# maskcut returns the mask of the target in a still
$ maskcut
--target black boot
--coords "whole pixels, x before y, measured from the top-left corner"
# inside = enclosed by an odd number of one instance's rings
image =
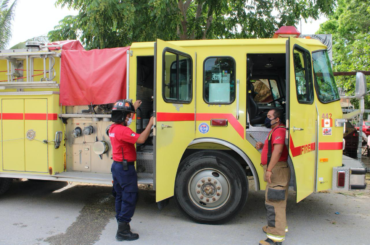
[[[130,227],[129,223],[123,222],[119,222],[118,220],[118,231],[117,229],[116,239],[119,241],[130,241],[137,240],[139,237],[139,235],[130,231]]]

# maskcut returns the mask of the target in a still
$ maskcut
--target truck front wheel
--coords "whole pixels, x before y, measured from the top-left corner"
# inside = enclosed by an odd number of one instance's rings
[[[200,151],[189,156],[181,163],[176,180],[175,189],[176,200],[181,208],[189,217],[198,222],[203,223],[224,223],[233,217],[242,209],[246,202],[248,190],[248,181],[245,172],[238,162],[232,156],[220,151]]]
[[[12,182],[12,179],[6,178],[0,178],[0,195],[4,194],[10,187]]]

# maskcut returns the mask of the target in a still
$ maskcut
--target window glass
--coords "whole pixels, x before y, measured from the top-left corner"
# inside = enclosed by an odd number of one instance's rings
[[[350,122],[346,122],[346,129],[344,133],[344,137],[345,137],[349,134],[355,133],[357,131],[354,127]]]
[[[222,104],[228,104],[233,102],[235,98],[235,62],[233,58],[227,57],[215,57],[206,59],[204,65],[204,99],[207,103]]]
[[[252,95],[257,104],[261,105],[262,106],[279,107],[281,106],[279,102],[276,100],[280,98],[280,94],[277,83],[275,79],[252,79],[250,80],[253,86],[254,92]]]
[[[172,102],[190,102],[192,98],[192,61],[190,57],[170,52],[165,52],[164,57],[164,63],[163,70],[164,68],[163,77],[163,94],[165,101]]]
[[[370,126],[370,122],[365,122],[366,127],[367,126]]]
[[[190,101],[191,99],[191,59],[188,57],[184,57],[186,56],[179,55],[179,100],[184,101]]]
[[[312,103],[313,101],[313,90],[311,65],[311,61],[309,52],[296,49],[294,49],[294,55],[293,53],[294,63],[295,75],[297,94],[297,98],[300,104],[301,103]]]
[[[313,53],[313,65],[315,77],[317,91],[317,95],[320,101],[324,103],[329,103],[327,102],[335,101],[340,99],[332,71],[329,58],[328,59],[327,51],[320,51]]]

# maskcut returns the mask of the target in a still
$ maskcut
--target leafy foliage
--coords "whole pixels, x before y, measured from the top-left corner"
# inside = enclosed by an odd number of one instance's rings
[[[70,15],[59,21],[59,25],[55,26],[54,28],[55,30],[48,32],[48,36],[50,40],[62,40],[66,37],[68,37],[68,39],[77,39],[77,18],[74,16],[70,16]]]
[[[326,34],[332,34],[333,38],[333,70],[342,72],[351,71],[370,71],[370,0],[338,0],[338,5],[333,14],[329,15],[329,20],[322,24],[321,25],[317,33]],[[344,77],[335,77],[338,85],[346,90],[348,94],[353,94],[355,87],[355,76]],[[369,97],[366,100],[366,108],[370,108]],[[352,101],[357,107],[359,102]],[[368,87],[370,86],[369,75],[368,77]]]
[[[14,10],[16,6],[17,2],[17,0],[13,0],[15,1],[9,6],[9,0],[2,0],[0,3],[0,49],[4,49],[5,47],[8,43],[11,37],[11,24],[14,17]]]
[[[268,37],[272,37],[273,33],[282,25],[295,25],[301,17],[305,19],[309,17],[317,19],[320,13],[330,14],[336,0],[208,0],[57,0],[56,5],[79,10],[79,14],[74,17],[69,16],[62,20],[48,36],[51,41],[63,39],[74,39],[80,35],[81,41],[85,44],[87,49],[116,47],[129,45],[136,41],[153,41],[159,38],[165,40],[206,39]],[[276,17],[272,13],[277,13]]]

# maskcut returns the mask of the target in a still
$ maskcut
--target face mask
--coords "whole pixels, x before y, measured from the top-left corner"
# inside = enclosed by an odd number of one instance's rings
[[[131,119],[130,117],[126,123],[128,127],[132,122],[132,118]]]
[[[275,118],[272,119],[266,118],[264,124],[266,127],[267,128],[271,128],[272,125],[276,124],[276,122],[272,124],[271,125],[271,121],[275,119]]]

